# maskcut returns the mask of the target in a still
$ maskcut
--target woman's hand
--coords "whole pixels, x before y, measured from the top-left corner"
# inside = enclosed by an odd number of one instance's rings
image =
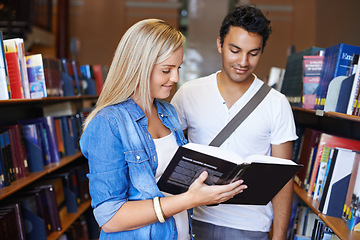
[[[223,185],[212,185],[210,186],[204,183],[208,176],[208,173],[205,171],[200,174],[200,175],[190,186],[188,190],[185,194],[186,194],[190,202],[192,203],[193,207],[204,205],[218,204],[226,201],[232,198],[237,194],[243,192],[247,187],[246,185],[242,185],[243,180],[239,180],[229,184]]]

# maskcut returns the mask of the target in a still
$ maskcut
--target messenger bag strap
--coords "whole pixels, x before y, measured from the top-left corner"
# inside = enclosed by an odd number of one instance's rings
[[[249,101],[231,120],[219,133],[212,141],[209,145],[211,146],[215,146],[219,147],[236,129],[246,118],[259,104],[265,97],[271,89],[272,88],[265,83],[261,86],[261,87],[256,93]]]

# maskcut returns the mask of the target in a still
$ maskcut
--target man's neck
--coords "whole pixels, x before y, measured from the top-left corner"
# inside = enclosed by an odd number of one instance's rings
[[[233,81],[226,76],[225,75],[224,77],[225,73],[221,71],[221,72],[217,74],[217,85],[220,93],[225,101],[228,108],[229,110],[233,104],[238,101],[249,88],[253,82],[255,78],[254,74],[247,80],[243,82],[237,82]]]

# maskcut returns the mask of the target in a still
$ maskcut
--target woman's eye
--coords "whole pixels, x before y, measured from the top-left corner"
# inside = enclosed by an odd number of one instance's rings
[[[167,74],[170,73],[170,70],[163,70],[162,72]]]

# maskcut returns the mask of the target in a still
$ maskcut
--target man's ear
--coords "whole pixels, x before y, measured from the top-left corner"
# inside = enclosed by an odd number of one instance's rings
[[[220,36],[218,36],[217,41],[217,48],[219,53],[222,53],[222,49]]]

